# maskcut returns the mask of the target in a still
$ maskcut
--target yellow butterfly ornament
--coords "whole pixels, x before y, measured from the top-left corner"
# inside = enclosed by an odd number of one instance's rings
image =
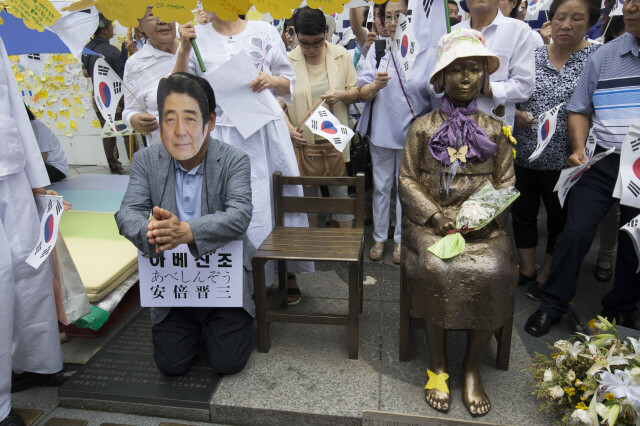
[[[466,155],[468,152],[468,146],[464,146],[457,150],[456,149],[451,147],[447,147],[447,151],[450,158],[450,163],[452,163],[453,164],[455,160],[459,160],[463,163],[466,163]]]

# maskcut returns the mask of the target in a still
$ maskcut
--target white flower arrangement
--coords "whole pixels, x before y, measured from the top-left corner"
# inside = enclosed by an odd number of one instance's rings
[[[620,339],[614,324],[599,316],[598,321],[592,320],[589,325],[599,333],[591,336],[579,333],[576,337],[569,340],[560,340],[554,343],[551,356],[537,354],[528,370],[533,376],[535,390],[531,393],[544,401],[540,410],[549,411],[554,410],[562,412],[561,424],[597,425],[602,424],[640,425],[640,342],[634,338]]]

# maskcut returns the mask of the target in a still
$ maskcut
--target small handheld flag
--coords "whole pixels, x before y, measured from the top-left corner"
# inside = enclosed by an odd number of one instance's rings
[[[558,112],[565,103],[565,101],[550,110],[539,116],[537,122],[537,144],[536,148],[529,158],[528,161],[533,161],[540,156],[550,141],[554,134],[556,129]]]
[[[328,110],[324,106],[319,106],[310,116],[305,123],[310,130],[315,134],[324,138],[331,142],[337,150],[341,152],[345,149],[354,134],[354,133],[349,127],[341,125],[338,119]]]

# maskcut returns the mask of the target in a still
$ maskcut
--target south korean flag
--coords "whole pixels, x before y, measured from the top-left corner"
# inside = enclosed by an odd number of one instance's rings
[[[93,86],[94,98],[100,112],[105,120],[109,123],[112,128],[116,128],[115,117],[117,106],[123,96],[122,89],[123,83],[117,74],[112,69],[103,58],[99,58],[95,63],[93,71]]]
[[[613,196],[619,198],[622,205],[630,206],[636,208],[640,208],[640,123],[636,124],[632,123],[626,136],[622,143],[619,174]]]
[[[406,15],[400,14],[393,41],[395,49],[398,54],[399,65],[403,69],[406,79],[409,80],[411,71],[420,47],[417,41],[410,21]]]
[[[556,130],[558,113],[560,109],[565,103],[563,102],[545,113],[540,115],[537,122],[537,147],[528,159],[530,162],[536,160],[541,155],[553,136]]]
[[[535,20],[538,18],[539,13],[545,10],[549,10],[550,6],[551,6],[552,0],[529,0],[526,13],[524,20],[526,21]]]
[[[622,16],[623,14],[622,9],[624,2],[624,0],[614,0],[611,10],[609,14],[610,17],[617,16]]]
[[[354,133],[349,127],[341,125],[338,119],[325,108],[320,105],[311,115],[305,123],[312,132],[313,133],[326,139],[331,142],[338,151],[343,152],[354,134]]]
[[[639,260],[639,264],[636,273],[640,272],[640,215],[633,219],[628,223],[620,229],[628,233],[632,240],[636,254]]]

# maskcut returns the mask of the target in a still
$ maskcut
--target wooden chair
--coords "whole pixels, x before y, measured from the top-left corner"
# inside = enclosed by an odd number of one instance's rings
[[[401,268],[400,289],[400,299],[399,360],[404,362],[408,361],[410,357],[409,348],[410,328],[412,327],[424,329],[424,319],[416,317],[411,317],[409,290]],[[508,370],[509,364],[513,318],[514,300],[510,300],[512,315],[500,329],[494,332],[497,342],[497,348],[496,367],[501,370]]]
[[[355,177],[286,177],[277,172],[273,176],[274,205],[276,226],[256,251],[252,260],[258,330],[258,351],[267,353],[270,348],[270,325],[274,322],[344,325],[349,327],[349,358],[358,359],[358,315],[362,310],[363,256],[364,226],[364,174],[360,173]],[[349,269],[349,294],[348,301],[349,311],[347,315],[312,315],[287,313],[287,280],[286,261],[314,261],[347,262]],[[333,213],[354,214],[356,221],[355,228],[301,228],[284,226],[284,212],[309,213]],[[295,197],[282,195],[283,185],[301,185],[356,186],[356,198]],[[264,272],[264,264],[271,259],[277,261],[279,286],[276,297],[268,304]]]

